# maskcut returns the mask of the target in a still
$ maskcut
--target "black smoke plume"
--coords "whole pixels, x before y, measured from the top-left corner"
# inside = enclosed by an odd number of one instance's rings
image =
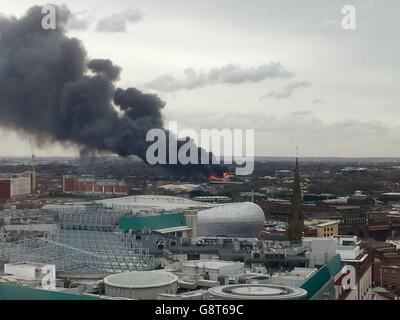
[[[41,141],[50,142],[75,143],[84,153],[89,150],[110,151],[121,156],[136,155],[145,160],[146,150],[149,144],[144,140],[149,129],[156,128],[163,128],[162,112],[165,104],[157,95],[143,93],[134,88],[123,89],[115,87],[115,83],[119,78],[121,69],[106,59],[90,59],[81,41],[66,35],[66,26],[71,14],[66,6],[57,6],[57,28],[53,30],[43,30],[41,22],[44,16],[39,5],[28,10],[22,18],[7,18],[0,15],[0,126],[13,130],[36,136]]]

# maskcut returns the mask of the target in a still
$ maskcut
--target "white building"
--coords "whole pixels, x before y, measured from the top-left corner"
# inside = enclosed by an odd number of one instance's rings
[[[31,176],[32,176],[31,172],[21,173],[23,174],[0,175],[0,198],[5,199],[12,199],[18,197],[30,195],[32,191],[32,181]]]
[[[202,260],[198,261],[186,261],[182,262],[182,275],[183,279],[188,280],[197,280],[202,279],[212,281],[216,281],[221,282],[221,278],[229,279],[244,274],[244,263],[240,262],[227,261],[217,260]]]
[[[13,282],[17,282],[23,283],[29,285],[33,287],[44,287],[47,289],[55,289],[56,283],[56,269],[55,265],[48,265],[40,263],[26,262],[22,262],[20,263],[9,263],[4,265],[5,280],[9,279],[13,279],[12,283]]]
[[[336,255],[337,245],[334,239],[330,238],[316,237],[305,237],[302,241],[302,245],[306,250],[306,256],[308,260],[308,267],[317,267],[322,266],[326,264]]]
[[[142,216],[154,216],[161,213],[178,212],[185,214],[186,226],[187,230],[191,230],[190,237],[194,238],[212,236],[223,236],[247,238],[254,238],[258,237],[263,228],[265,219],[263,210],[256,204],[250,202],[246,202],[223,204],[213,204],[195,201],[185,198],[169,196],[149,195],[144,195],[140,196],[132,196],[120,198],[100,200],[96,202],[107,208],[124,213],[128,212],[133,215]]]
[[[354,286],[350,288],[346,288],[341,285],[346,273],[339,273],[335,279],[336,287],[338,291],[336,294],[340,299],[349,300],[370,300],[372,292],[372,264],[371,257],[360,248],[360,242],[356,236],[334,236],[330,238],[303,238],[303,246],[307,248],[306,255],[310,267],[325,265],[334,255],[339,254],[344,267],[344,272],[351,272],[354,282]]]
[[[257,238],[260,234],[264,226],[265,216],[263,210],[258,205],[251,202],[243,202],[241,203],[234,203],[222,205],[210,209],[198,211],[197,214],[197,220],[198,236],[206,237],[209,236],[225,236],[247,238]]]
[[[133,214],[139,214],[145,212],[179,211],[194,209],[206,209],[216,206],[212,204],[203,203],[180,197],[155,195],[142,195],[138,196],[132,196],[95,201],[107,208],[112,209],[115,211],[124,212],[129,212]]]
[[[270,283],[271,284],[288,286],[289,287],[299,287],[308,279],[315,274],[318,270],[317,268],[294,268],[292,271],[283,273],[273,274],[270,278],[269,284]]]

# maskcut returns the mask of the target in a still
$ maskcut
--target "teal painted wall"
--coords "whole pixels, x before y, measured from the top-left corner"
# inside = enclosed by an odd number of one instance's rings
[[[30,288],[12,285],[0,284],[0,300],[105,300],[105,299],[98,297],[67,293],[47,290],[42,289]]]
[[[127,216],[120,219],[118,225],[119,229],[126,231],[132,230],[135,231],[140,231],[144,229],[157,230],[170,228],[177,227],[186,226],[186,220],[184,214],[180,213],[175,213],[169,214],[166,213],[155,216]]]

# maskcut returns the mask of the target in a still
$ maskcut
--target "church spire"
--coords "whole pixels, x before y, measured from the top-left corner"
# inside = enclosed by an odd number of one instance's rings
[[[304,219],[302,209],[302,198],[300,182],[299,163],[297,153],[296,156],[296,162],[294,172],[294,179],[292,191],[291,210],[291,216],[289,221],[288,236],[288,240],[292,241],[301,240],[304,230]]]

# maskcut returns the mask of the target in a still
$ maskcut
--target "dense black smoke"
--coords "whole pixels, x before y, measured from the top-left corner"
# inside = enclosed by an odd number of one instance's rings
[[[0,17],[0,126],[17,131],[35,135],[40,141],[55,141],[77,144],[85,154],[90,150],[110,151],[122,156],[136,155],[145,160],[146,149],[149,144],[144,140],[149,129],[163,127],[162,111],[165,104],[157,95],[145,94],[134,88],[123,89],[115,87],[114,82],[119,79],[121,69],[106,59],[89,59],[85,49],[80,41],[66,36],[66,26],[71,14],[65,6],[57,6],[57,28],[53,30],[44,30],[41,23],[43,16],[40,6],[32,7],[21,19]]]

